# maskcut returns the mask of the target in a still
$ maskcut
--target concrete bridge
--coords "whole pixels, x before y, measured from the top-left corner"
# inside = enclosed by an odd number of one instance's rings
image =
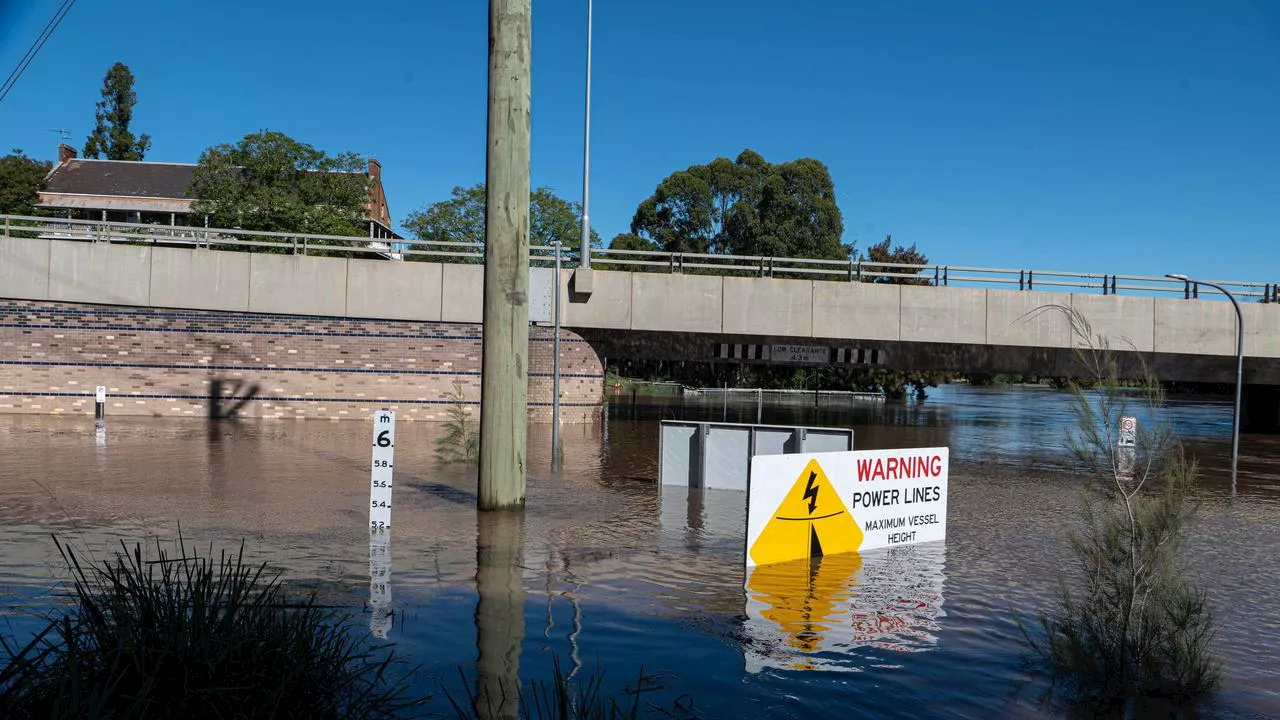
[[[553,291],[562,293],[562,326],[575,330],[603,357],[721,362],[882,365],[893,369],[1080,375],[1072,349],[1080,346],[1064,313],[1045,309],[1054,306],[1078,310],[1117,349],[1131,349],[1124,371],[1135,372],[1139,354],[1162,379],[1191,382],[1234,382],[1235,318],[1230,304],[1216,300],[998,288],[902,285],[833,280],[701,275],[677,272],[563,271],[557,283],[547,268],[531,286],[531,304],[549,309]],[[480,265],[240,252],[156,245],[57,241],[40,238],[0,237],[0,297],[25,300],[296,315],[464,323],[481,322],[483,269]],[[1255,406],[1280,406],[1271,387],[1280,387],[1280,308],[1274,303],[1245,303],[1245,379]]]

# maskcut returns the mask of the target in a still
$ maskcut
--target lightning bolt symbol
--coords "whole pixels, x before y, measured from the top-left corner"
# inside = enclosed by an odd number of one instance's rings
[[[814,484],[817,478],[817,473],[811,470],[805,490],[802,497],[809,500],[808,513],[812,514],[816,508],[818,489]]]

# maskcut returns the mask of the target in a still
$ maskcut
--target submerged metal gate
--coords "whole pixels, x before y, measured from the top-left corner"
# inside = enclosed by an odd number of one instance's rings
[[[661,421],[660,443],[660,484],[720,489],[746,490],[751,458],[757,455],[849,451],[854,449],[854,432],[851,428],[805,427],[688,421]]]

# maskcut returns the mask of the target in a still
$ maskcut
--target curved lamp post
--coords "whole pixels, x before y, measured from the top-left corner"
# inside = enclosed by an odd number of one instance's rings
[[[1212,282],[1192,279],[1184,274],[1167,274],[1166,277],[1197,285],[1207,285],[1220,291],[1231,301],[1237,316],[1236,383],[1232,435],[1231,470],[1231,482],[1233,495],[1236,491],[1237,471],[1241,409],[1243,365],[1243,345],[1244,325],[1241,309],[1236,299],[1225,287]]]

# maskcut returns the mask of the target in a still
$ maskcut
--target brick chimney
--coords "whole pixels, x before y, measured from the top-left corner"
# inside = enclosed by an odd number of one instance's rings
[[[71,159],[76,159],[78,156],[76,149],[64,143],[59,145],[58,152],[58,160],[59,164],[64,163]]]
[[[368,174],[371,180],[375,183],[380,183],[381,175],[381,165],[379,161],[371,157],[368,160]]]

